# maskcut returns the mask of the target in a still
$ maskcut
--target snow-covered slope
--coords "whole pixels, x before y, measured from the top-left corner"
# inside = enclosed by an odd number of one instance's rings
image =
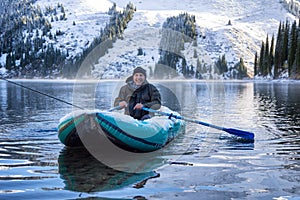
[[[248,0],[190,0],[186,1],[166,0],[130,0],[136,6],[137,10],[124,33],[123,39],[117,40],[107,54],[100,59],[93,72],[94,77],[109,78],[123,77],[130,73],[135,66],[143,66],[148,70],[153,67],[159,58],[158,51],[161,34],[161,26],[167,17],[175,16],[183,12],[187,12],[196,16],[197,28],[199,35],[197,48],[189,44],[184,52],[187,62],[195,66],[194,49],[196,48],[198,56],[203,63],[211,64],[224,54],[229,65],[233,66],[242,56],[249,71],[253,72],[253,67],[254,53],[260,49],[261,41],[265,40],[267,34],[271,35],[276,34],[278,27],[280,21],[293,20],[296,18],[286,10],[280,0],[262,0],[258,1]],[[98,36],[101,30],[108,21],[109,17],[106,12],[111,7],[114,1],[119,8],[123,8],[130,2],[126,0],[117,0],[113,1],[103,0],[38,0],[35,5],[39,5],[42,8],[49,5],[55,7],[58,3],[62,3],[66,11],[67,20],[63,21],[60,20],[52,22],[52,32],[59,30],[65,33],[62,37],[58,37],[55,45],[68,49],[71,56],[79,53],[90,44],[94,37]],[[139,47],[143,48],[144,55],[138,57],[137,50]],[[229,19],[232,25],[228,25]],[[74,21],[77,25],[72,25]]]
[[[125,31],[123,40],[119,40],[114,44],[114,48],[109,50],[108,54],[100,59],[98,64],[95,69],[94,75],[104,78],[110,78],[122,76],[124,73],[129,72],[137,65],[143,66],[147,69],[154,66],[157,59],[158,46],[160,39],[160,29],[163,22],[169,17],[185,12],[196,16],[197,27],[199,34],[197,51],[199,56],[207,63],[212,63],[224,54],[229,65],[232,66],[242,57],[249,71],[253,73],[253,67],[254,55],[260,48],[261,42],[265,40],[268,33],[271,36],[277,32],[279,21],[292,20],[296,18],[287,11],[279,0],[262,0],[258,1],[248,0],[192,0],[188,1],[160,0],[153,1],[147,0],[133,0],[132,3],[137,7],[137,11]],[[187,50],[185,56],[189,64],[197,62],[193,58],[193,50]],[[145,48],[145,52],[146,56],[137,56],[137,49],[140,47]],[[128,1],[122,0],[115,0],[116,4],[121,7],[125,6]],[[232,25],[228,25],[229,19]],[[118,69],[114,66],[118,64]]]
[[[57,0],[38,0],[35,4],[35,6],[39,6],[43,10],[47,7],[57,7],[58,3],[63,5],[66,15],[66,20],[55,20],[51,22],[52,27],[51,32],[54,35],[58,31],[65,33],[61,36],[57,37],[57,41],[47,41],[50,43],[54,43],[54,46],[57,47],[63,48],[69,52],[70,56],[74,56],[78,54],[78,53],[82,53],[83,49],[88,47],[95,37],[99,36],[101,29],[105,27],[106,23],[108,23],[110,17],[107,13],[108,9],[114,4],[109,1],[105,0],[63,0],[65,1]],[[51,21],[51,15],[49,15],[47,20]],[[59,10],[58,16],[63,15]]]

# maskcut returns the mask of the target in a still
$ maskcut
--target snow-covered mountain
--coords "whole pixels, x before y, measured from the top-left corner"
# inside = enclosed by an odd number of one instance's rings
[[[221,56],[225,54],[229,67],[235,65],[242,56],[250,74],[253,70],[254,54],[260,50],[261,43],[268,35],[276,34],[278,27],[280,21],[288,20],[292,21],[297,18],[286,10],[291,3],[291,0],[262,0],[258,1],[248,0],[189,0],[185,1],[167,0],[130,0],[136,7],[136,11],[133,18],[129,23],[123,35],[122,39],[118,39],[103,57],[101,57],[95,66],[92,75],[97,78],[114,78],[127,76],[135,66],[140,66],[144,67],[148,70],[153,69],[159,58],[159,45],[162,33],[161,31],[162,25],[167,18],[186,12],[190,14],[195,15],[196,19],[198,36],[197,41],[197,46],[187,43],[183,52],[188,65],[196,66],[197,60],[194,55],[196,51],[203,65],[209,65],[213,63]],[[117,0],[113,1],[105,0],[38,0],[33,4],[43,9],[47,7],[57,7],[58,3],[64,6],[65,20],[53,20],[49,15],[49,21],[51,21],[51,32],[55,33],[58,31],[64,32],[63,36],[57,37],[56,41],[50,40],[47,43],[53,43],[55,47],[62,49],[68,50],[71,57],[81,53],[89,46],[95,37],[99,36],[101,30],[109,21],[108,9],[115,3],[120,11],[130,2],[126,0]],[[0,63],[4,66],[6,55],[0,56]],[[138,48],[143,48],[143,55],[138,55]],[[0,72],[5,70],[1,67]]]
[[[224,53],[229,66],[233,66],[242,57],[251,74],[253,70],[254,54],[260,50],[261,43],[268,35],[276,34],[278,27],[280,21],[291,20],[297,19],[285,9],[285,4],[278,0],[262,0],[258,1],[246,0],[194,0],[186,1],[164,0],[156,0],[155,2],[148,0],[133,0],[132,3],[136,6],[137,11],[125,32],[123,40],[119,40],[114,44],[114,48],[109,50],[108,54],[100,59],[99,63],[94,72],[98,76],[105,69],[104,78],[114,77],[118,73],[123,73],[129,71],[136,65],[144,66],[147,69],[154,66],[157,61],[158,46],[160,39],[160,29],[166,18],[185,12],[196,16],[197,30],[199,34],[197,50],[200,57],[207,63],[213,63]],[[193,50],[185,49],[185,56],[188,62],[196,66],[196,59],[193,58]],[[144,47],[146,56],[137,56],[137,48]],[[122,7],[127,3],[125,0],[115,0],[116,4]],[[124,70],[116,70],[115,64],[124,66]],[[227,25],[230,20],[231,25]]]

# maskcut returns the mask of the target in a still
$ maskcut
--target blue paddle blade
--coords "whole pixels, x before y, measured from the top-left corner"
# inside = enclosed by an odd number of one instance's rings
[[[224,131],[233,135],[235,135],[243,138],[249,140],[254,140],[254,133],[241,130],[230,128],[223,128],[223,132]]]

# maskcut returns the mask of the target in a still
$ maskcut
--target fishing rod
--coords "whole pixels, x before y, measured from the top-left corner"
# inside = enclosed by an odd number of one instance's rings
[[[41,95],[43,95],[51,98],[64,103],[83,110],[85,109],[81,107],[73,104],[69,102],[63,100],[48,94],[42,92],[31,88],[15,82],[2,77],[0,77],[0,79],[1,79],[8,82],[9,83],[16,85],[29,90],[37,93]]]

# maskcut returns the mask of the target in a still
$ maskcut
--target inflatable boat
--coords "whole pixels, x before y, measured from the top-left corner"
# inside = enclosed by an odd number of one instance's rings
[[[96,110],[79,110],[68,114],[62,118],[60,120],[58,127],[58,138],[64,145],[73,147],[78,146],[84,146],[84,137],[91,132],[98,134],[104,135],[115,145],[125,150],[133,152],[151,152],[162,148],[171,141],[179,134],[185,131],[185,122],[182,120],[176,119],[166,116],[155,116],[146,120],[138,120],[119,112],[115,112]],[[162,107],[159,111],[172,113],[180,115],[166,107]]]

